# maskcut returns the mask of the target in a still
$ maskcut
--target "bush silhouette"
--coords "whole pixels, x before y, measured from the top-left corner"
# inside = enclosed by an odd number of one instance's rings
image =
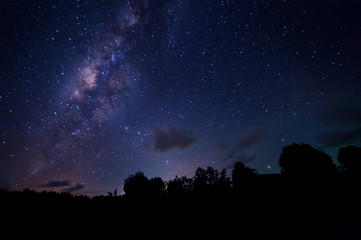
[[[229,178],[227,178],[225,169],[223,169],[220,174],[216,169],[209,167],[208,166],[206,170],[199,167],[196,171],[195,174],[193,181],[193,188],[192,188],[194,192],[202,193],[211,192],[216,192],[223,191],[230,188],[230,183]]]
[[[199,167],[196,171],[193,183],[193,190],[196,192],[209,192],[211,189],[214,183],[218,177],[218,172],[209,166],[206,170]]]
[[[156,178],[152,178],[149,182],[149,185],[150,189],[149,189],[151,196],[159,196],[163,194],[165,190],[165,185],[163,181],[160,177],[154,177]]]
[[[148,195],[149,193],[150,187],[150,183],[149,179],[145,176],[143,172],[138,172],[133,175],[130,175],[124,182],[124,187],[123,189],[126,195],[126,196],[133,197],[144,197]]]
[[[233,168],[232,173],[232,185],[234,189],[239,189],[243,183],[245,179],[255,175],[257,174],[255,169],[252,169],[246,166],[241,162],[236,162]]]
[[[337,159],[346,171],[348,173],[352,175],[360,175],[361,173],[361,148],[360,148],[353,146],[347,146],[349,147],[340,148]]]
[[[214,188],[217,192],[228,192],[231,188],[231,181],[229,177],[227,177],[227,174],[225,169],[222,169],[219,175],[218,181],[215,183]]]
[[[192,179],[188,178],[185,176],[184,176],[180,178],[177,176],[176,175],[175,179],[171,180],[167,183],[167,193],[171,195],[179,195],[187,193],[192,191],[193,186],[192,188],[193,183]]]
[[[281,168],[281,173],[286,175],[299,176],[311,176],[313,177],[318,176],[333,175],[338,172],[336,167],[333,163],[331,157],[325,153],[314,148],[307,144],[299,143],[301,144],[295,144],[285,146],[283,149],[281,155],[279,159],[279,164]]]

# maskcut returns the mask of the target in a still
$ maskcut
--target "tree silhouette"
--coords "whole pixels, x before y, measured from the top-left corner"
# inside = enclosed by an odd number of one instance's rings
[[[222,169],[222,170],[219,175],[218,181],[214,184],[214,187],[217,192],[228,192],[231,188],[231,181],[229,177],[227,177],[226,169]]]
[[[193,191],[197,192],[202,193],[210,191],[211,188],[213,183],[218,176],[218,172],[213,169],[214,168],[208,167],[207,170],[206,170],[200,167],[196,170],[193,182]]]
[[[144,173],[139,171],[133,175],[130,175],[124,182],[124,187],[123,189],[126,195],[126,196],[133,197],[144,197],[148,195],[149,193],[150,186],[150,182],[148,178],[144,175]]]
[[[226,175],[226,171],[227,170],[223,169],[220,174],[216,169],[209,167],[208,166],[206,170],[199,167],[196,171],[195,174],[193,181],[193,191],[196,192],[200,193],[213,192],[217,192],[226,190],[230,188],[230,182],[229,177],[228,179]]]
[[[193,187],[192,188],[193,183],[192,179],[188,178],[185,176],[184,176],[180,178],[177,176],[176,175],[175,179],[171,180],[167,183],[167,193],[171,195],[178,195],[186,193],[191,192]]]
[[[310,176],[314,177],[317,176],[334,175],[338,172],[336,167],[333,163],[331,157],[325,153],[314,148],[307,144],[299,143],[301,144],[295,144],[285,146],[283,149],[279,159],[279,164],[281,168],[281,173],[286,175],[299,176]]]
[[[244,181],[244,179],[248,178],[257,174],[255,169],[252,169],[246,166],[241,162],[236,162],[232,171],[232,184],[233,188],[238,189],[239,189]]]
[[[166,185],[160,177],[149,179],[141,171],[129,176],[124,183],[124,195],[119,195],[116,189],[105,196],[101,195],[91,198],[62,193],[44,191],[38,192],[29,190],[8,192],[0,190],[0,199],[4,202],[4,206],[11,206],[12,211],[4,211],[6,223],[11,226],[21,218],[26,219],[21,227],[28,227],[29,231],[39,226],[39,222],[31,219],[36,215],[40,217],[44,229],[53,232],[65,223],[75,226],[80,222],[95,229],[102,225],[105,229],[116,228],[120,223],[125,233],[134,238],[141,237],[167,238],[180,229],[187,235],[191,234],[197,238],[231,238],[236,234],[254,239],[262,238],[271,239],[300,239],[297,233],[308,239],[331,239],[334,235],[346,240],[354,233],[358,234],[355,239],[359,239],[359,235],[361,210],[359,206],[359,180],[346,174],[334,175],[324,178],[325,174],[334,174],[337,170],[328,155],[305,144],[293,144],[284,148],[280,157],[280,163],[283,174],[257,174],[255,170],[246,166],[241,162],[236,162],[232,172],[232,186],[225,170],[219,171],[211,167],[197,169],[193,178],[182,177],[171,180]],[[360,148],[349,147],[340,149],[338,158],[348,174],[357,174],[360,169],[359,161],[361,154]],[[159,221],[154,221],[153,216],[170,220],[165,222],[159,232]],[[287,174],[295,176],[313,176],[309,181],[304,178],[288,178]],[[326,181],[318,180],[315,176],[322,176]],[[121,216],[114,222],[114,216]],[[100,220],[94,225],[94,219]]]
[[[157,177],[153,178],[149,181],[149,185],[150,189],[149,190],[151,195],[154,196],[159,196],[163,194],[165,189],[165,185],[163,181],[160,177]]]
[[[352,175],[360,175],[361,173],[361,148],[353,146],[347,146],[349,147],[340,148],[337,159],[338,159],[339,163],[346,169],[346,172]]]

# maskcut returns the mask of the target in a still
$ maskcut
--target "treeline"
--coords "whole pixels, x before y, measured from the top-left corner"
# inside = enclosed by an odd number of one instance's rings
[[[158,196],[163,194],[176,195],[190,193],[207,194],[205,193],[224,194],[232,191],[239,192],[248,184],[255,180],[259,175],[255,169],[251,169],[240,162],[236,162],[233,168],[231,178],[228,177],[225,169],[219,171],[211,167],[204,168],[198,168],[193,178],[182,177],[178,177],[165,183],[161,178],[157,177],[149,179],[142,172],[138,172],[128,177],[124,183],[124,188],[125,196],[133,198],[150,197]],[[340,149],[337,160],[340,164],[339,168],[334,164],[330,156],[325,153],[314,148],[307,144],[294,144],[284,147],[279,159],[279,164],[281,168],[281,175],[292,179],[301,181],[305,183],[309,180],[314,181],[323,181],[345,176],[354,178],[361,177],[361,148],[350,146]],[[268,176],[268,178],[278,178],[275,174],[274,176]],[[108,196],[115,196],[109,192]]]
[[[281,168],[281,176],[276,174],[265,176],[258,174],[257,170],[247,167],[241,162],[236,162],[233,167],[231,177],[228,177],[225,169],[219,171],[211,167],[204,169],[199,167],[195,172],[194,177],[189,178],[185,176],[179,177],[177,176],[172,180],[165,182],[159,177],[148,179],[143,172],[138,172],[128,177],[124,182],[124,198],[139,198],[154,197],[166,195],[174,196],[189,193],[206,194],[210,193],[217,194],[225,194],[231,192],[239,192],[249,184],[256,181],[257,177],[264,179],[272,179],[277,181],[283,177],[286,177],[301,181],[305,183],[309,180],[314,181],[323,180],[343,176],[351,178],[361,178],[361,148],[353,146],[340,148],[337,158],[339,165],[338,167],[334,164],[330,156],[323,152],[318,150],[307,144],[302,143],[298,144],[295,143],[284,147],[279,159],[279,164]],[[78,195],[73,196],[69,193],[61,193],[45,191],[39,193],[28,189],[21,192],[15,191],[8,193],[15,197],[24,197],[36,199],[60,199],[69,200],[73,198],[80,200],[90,199],[86,196]],[[116,197],[120,197],[116,188],[113,192],[109,192],[106,196],[97,196],[93,199]],[[3,196],[6,191],[2,191]]]
[[[92,198],[85,196],[74,196],[68,193],[39,192],[27,190],[20,192],[1,192],[0,197],[3,206],[6,210],[2,216],[6,223],[4,229],[13,229],[20,237],[39,236],[33,229],[41,229],[40,234],[44,232],[57,232],[63,237],[70,237],[67,233],[58,230],[70,227],[75,235],[91,237],[97,232],[101,238],[123,236],[133,239],[155,238],[160,239],[234,239],[265,239],[361,239],[361,198],[360,194],[361,166],[361,148],[351,146],[339,149],[338,160],[340,166],[336,166],[329,155],[306,144],[293,144],[283,148],[279,161],[282,174],[261,174],[239,162],[235,163],[229,178],[224,170],[219,171],[211,167],[197,169],[193,177],[177,177],[166,182],[158,177],[149,179],[141,171],[129,176],[124,183],[124,194],[120,196],[116,190],[105,195]],[[23,229],[25,234],[21,235],[17,228]]]

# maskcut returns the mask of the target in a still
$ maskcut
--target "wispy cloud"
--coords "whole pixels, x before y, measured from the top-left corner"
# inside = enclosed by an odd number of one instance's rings
[[[166,128],[164,129],[158,129],[154,130],[155,136],[155,138],[154,149],[163,152],[173,149],[184,149],[195,143],[197,139],[193,131],[186,129]]]
[[[76,183],[76,185],[71,187],[62,189],[61,191],[63,192],[67,192],[71,193],[82,189],[86,186],[85,185],[78,183]]]
[[[361,128],[355,128],[355,129],[340,131],[325,131],[318,134],[315,138],[316,141],[320,142],[323,146],[323,147],[327,147],[340,146],[348,143],[351,141],[361,141]]]
[[[256,128],[258,129],[253,129],[251,133],[247,136],[240,139],[236,144],[230,153],[226,158],[225,160],[230,159],[236,158],[244,155],[244,150],[249,147],[253,146],[263,141],[266,135],[266,131],[264,129]]]
[[[71,185],[70,181],[68,180],[64,180],[62,181],[50,181],[46,183],[41,185],[41,187],[49,188],[62,187],[66,187]]]

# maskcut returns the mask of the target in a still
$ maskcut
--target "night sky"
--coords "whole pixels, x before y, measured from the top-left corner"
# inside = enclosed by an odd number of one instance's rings
[[[25,189],[66,191],[76,194],[99,195],[118,188],[121,192],[124,179],[138,171],[143,171],[149,178],[159,176],[164,180],[174,179],[176,175],[192,177],[197,167],[211,166],[219,170],[227,168],[229,174],[235,161],[240,161],[262,173],[279,173],[278,159],[283,147],[294,142],[307,143],[330,154],[336,163],[338,149],[345,145],[361,145],[361,1],[306,1],[302,0],[248,1],[194,1],[180,0],[158,1],[8,1],[0,2],[0,188],[10,190]]]

